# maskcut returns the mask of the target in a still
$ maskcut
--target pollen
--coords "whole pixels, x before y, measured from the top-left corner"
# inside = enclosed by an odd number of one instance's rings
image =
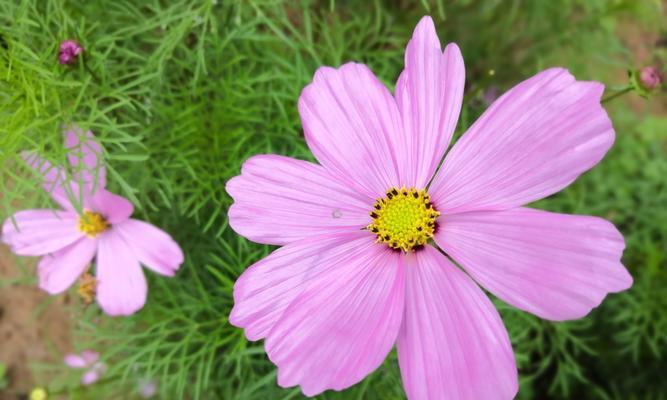
[[[94,212],[89,211],[85,210],[83,215],[79,217],[78,225],[78,229],[89,237],[93,238],[108,229],[109,225],[105,218],[101,214]]]
[[[386,243],[390,248],[407,252],[412,251],[417,247],[425,245],[434,235],[436,220],[440,213],[434,209],[428,194],[424,189],[420,190],[404,187],[400,188],[392,187],[386,193],[386,197],[380,198],[374,203],[374,209],[369,213],[374,221],[366,227],[377,236],[376,243]]]

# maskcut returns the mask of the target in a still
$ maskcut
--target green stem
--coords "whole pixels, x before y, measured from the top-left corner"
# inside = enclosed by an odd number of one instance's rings
[[[90,67],[84,58],[82,56],[82,61],[84,68],[93,78],[97,83],[101,85],[101,81],[96,74]]]
[[[607,97],[602,99],[601,102],[603,104],[608,102],[629,92],[633,90],[633,86],[629,86]]]

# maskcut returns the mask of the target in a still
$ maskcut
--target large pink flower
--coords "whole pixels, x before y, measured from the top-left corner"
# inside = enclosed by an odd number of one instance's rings
[[[431,18],[421,19],[406,50],[405,67],[397,82],[394,97],[364,64],[348,63],[339,68],[321,67],[301,95],[298,105],[308,145],[321,165],[274,155],[253,156],[242,166],[242,174],[228,181],[227,190],[235,201],[228,213],[231,227],[254,242],[285,246],[248,268],[236,282],[230,323],[243,328],[250,341],[264,338],[267,355],[278,367],[278,383],[283,386],[299,385],[307,396],[329,389],[340,390],[355,384],[379,366],[396,343],[404,388],[411,399],[510,399],[517,393],[517,370],[508,335],[495,308],[477,283],[508,303],[546,319],[557,321],[583,317],[608,294],[629,288],[633,280],[620,262],[625,240],[611,223],[596,217],[564,215],[522,207],[561,190],[600,161],[615,140],[611,122],[600,104],[603,84],[577,81],[565,69],[548,69],[523,82],[499,98],[455,144],[437,169],[455,130],[464,91],[464,64],[458,47],[451,43],[442,50]]]
[[[62,210],[27,210],[18,212],[4,222],[2,229],[2,241],[9,245],[14,253],[25,256],[43,256],[38,265],[39,287],[53,295],[65,291],[82,275],[94,257],[96,261],[96,280],[94,286],[98,304],[108,315],[130,315],[144,306],[147,293],[147,285],[140,263],[161,275],[173,276],[183,261],[182,251],[169,235],[154,226],[139,220],[129,218],[133,211],[133,205],[126,199],[105,190],[106,174],[102,163],[98,161],[102,154],[102,150],[90,131],[83,133],[77,129],[70,129],[65,135],[73,177],[67,184],[67,171],[63,168],[54,166],[34,155],[26,156],[28,163],[43,174],[45,189],[60,206]],[[77,212],[75,204],[82,205],[82,215]]]

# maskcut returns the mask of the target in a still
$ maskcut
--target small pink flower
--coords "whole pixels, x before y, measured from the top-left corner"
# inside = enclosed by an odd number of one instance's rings
[[[101,362],[98,362],[99,357],[99,353],[90,350],[86,350],[78,354],[69,354],[64,357],[64,363],[71,368],[76,369],[85,369],[85,371],[81,378],[81,383],[84,385],[89,385],[100,379],[102,375],[106,372],[107,368],[105,364]]]
[[[77,57],[83,52],[83,48],[79,44],[79,43],[73,40],[66,40],[61,43],[60,48],[58,59],[60,64],[70,64],[76,61]]]
[[[152,398],[157,392],[157,382],[152,379],[143,379],[139,381],[138,392],[141,397],[145,399]]]
[[[661,83],[660,72],[656,67],[651,66],[647,66],[640,70],[640,82],[642,86],[646,89],[651,90],[655,89]]]
[[[76,128],[66,131],[65,138],[73,178],[66,185],[68,172],[63,168],[54,166],[34,155],[26,156],[27,162],[44,176],[44,188],[60,206],[62,210],[31,210],[21,211],[5,221],[2,228],[2,241],[10,246],[14,253],[25,256],[43,256],[38,265],[39,287],[52,294],[61,293],[69,288],[86,270],[95,257],[96,298],[99,305],[109,315],[129,315],[142,308],[146,300],[147,284],[140,263],[160,275],[173,276],[183,261],[183,254],[179,246],[169,235],[152,225],[139,220],[129,218],[133,211],[133,205],[127,200],[106,190],[106,173],[101,160],[102,150],[90,131],[83,133]],[[73,202],[80,202],[84,213],[78,214]]]
[[[561,190],[600,161],[614,142],[614,129],[600,101],[604,88],[601,83],[578,81],[566,70],[557,67],[539,73],[500,96],[446,153],[456,127],[464,94],[465,69],[458,46],[448,43],[443,52],[431,18],[421,19],[406,50],[405,63],[393,96],[365,65],[350,62],[338,68],[321,67],[300,95],[298,106],[307,144],[320,164],[274,155],[252,156],[225,188],[235,201],[227,213],[232,229],[255,242],[283,246],[247,269],[234,285],[234,307],[228,319],[252,340],[265,339],[265,351],[278,368],[278,384],[285,387],[299,385],[305,395],[314,396],[328,389],[341,390],[355,384],[377,368],[396,344],[404,388],[409,399],[512,399],[518,391],[518,377],[512,347],[498,312],[478,284],[509,304],[543,318],[558,321],[581,318],[597,307],[608,293],[629,289],[633,280],[620,261],[625,239],[612,224],[598,217],[558,214],[524,206]]]

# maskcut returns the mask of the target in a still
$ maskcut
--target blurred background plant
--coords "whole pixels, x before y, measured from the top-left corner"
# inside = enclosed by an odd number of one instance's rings
[[[9,383],[7,377],[7,368],[5,364],[0,363],[0,390],[2,390],[6,389],[9,385]]]
[[[366,63],[391,88],[403,64],[403,50],[419,17],[432,14],[443,42],[458,42],[466,62],[467,88],[458,134],[462,133],[500,93],[545,67],[559,65],[570,69],[579,78],[605,82],[609,97],[626,89],[645,65],[661,70],[667,60],[667,34],[664,4],[657,0],[471,1],[303,1],[259,0],[66,2],[54,0],[0,1],[0,219],[20,209],[46,206],[50,201],[39,189],[39,181],[17,155],[24,150],[39,151],[55,162],[64,162],[60,126],[71,121],[94,131],[106,150],[110,187],[134,201],[138,216],[169,231],[186,251],[186,263],[175,279],[150,279],[148,306],[131,318],[111,319],[73,297],[65,304],[72,326],[71,343],[76,349],[97,348],[109,368],[102,380],[84,389],[62,363],[60,351],[51,347],[51,362],[32,362],[33,378],[52,395],[78,399],[141,397],[139,382],[156,381],[157,397],[168,399],[256,399],[301,398],[300,390],[278,388],[275,372],[260,343],[248,343],[240,330],[227,324],[234,281],[246,267],[272,250],[243,239],[229,228],[224,214],[231,201],[224,191],[225,180],[238,173],[241,163],[252,154],[270,152],[313,160],[304,142],[296,107],[298,95],[319,65],[337,65],[352,60]],[[648,101],[631,92],[605,104],[617,130],[616,144],[601,164],[564,191],[539,203],[548,210],[601,216],[612,220],[626,236],[625,262],[636,281],[631,291],[611,296],[585,319],[561,324],[543,321],[496,301],[512,339],[521,375],[520,399],[667,399],[667,267],[667,106],[662,85],[645,93]],[[404,399],[396,357],[393,353],[380,369],[356,386],[341,393],[326,392],[321,399]],[[16,259],[19,277],[1,278],[0,288],[35,284],[33,264]],[[84,50],[71,63],[58,64],[61,41],[74,38]]]

